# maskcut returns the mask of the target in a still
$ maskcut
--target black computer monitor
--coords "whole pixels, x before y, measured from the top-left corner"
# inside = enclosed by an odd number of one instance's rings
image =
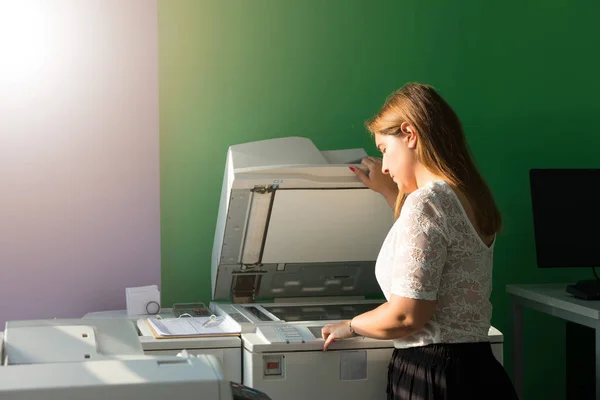
[[[537,266],[543,268],[552,267],[568,268],[573,267],[600,267],[600,169],[530,169],[530,184]],[[584,284],[591,285],[591,289],[598,290],[597,295],[600,299],[600,281],[593,280],[579,283],[581,289]],[[586,294],[578,295],[567,288],[567,291],[583,299]]]

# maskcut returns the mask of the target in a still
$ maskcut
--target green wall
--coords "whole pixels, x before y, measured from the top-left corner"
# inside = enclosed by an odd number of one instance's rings
[[[364,146],[371,155],[378,155],[362,123],[379,109],[387,95],[407,81],[417,81],[434,85],[455,108],[463,122],[473,153],[499,204],[506,226],[497,241],[492,301],[494,305],[493,324],[506,334],[506,349],[510,347],[509,304],[504,285],[511,283],[570,281],[589,277],[590,271],[543,270],[536,268],[528,186],[528,170],[532,167],[599,167],[600,136],[593,115],[600,111],[600,90],[598,46],[598,1],[558,1],[460,2],[315,0],[163,0],[159,2],[161,168],[162,282],[163,303],[210,299],[210,258],[227,146],[242,142],[292,135],[310,137],[321,150]],[[532,312],[526,314],[526,399],[564,399],[564,323]],[[557,196],[587,189],[569,187],[568,182],[556,182]],[[511,369],[511,357],[506,351],[506,366]]]

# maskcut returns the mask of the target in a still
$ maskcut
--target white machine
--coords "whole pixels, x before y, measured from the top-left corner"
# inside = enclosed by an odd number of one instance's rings
[[[321,327],[326,323],[350,318],[381,305],[383,296],[375,279],[374,266],[380,247],[393,222],[392,211],[382,196],[365,187],[348,167],[359,164],[366,152],[362,149],[321,152],[308,139],[293,137],[268,140],[231,146],[228,151],[212,257],[212,311],[219,315],[226,314],[238,321],[242,328],[243,362],[243,383],[264,392],[274,399],[386,398],[387,372],[394,342],[362,338],[335,341],[327,352],[322,352]],[[501,360],[503,338],[501,333],[492,328],[489,334],[496,356]]]
[[[220,400],[260,398],[267,399],[266,395],[230,382],[223,377],[219,361],[214,356],[202,355],[195,357],[157,356],[153,357],[144,355],[134,326],[128,320],[72,320],[7,321],[2,342],[3,353],[0,368],[0,398],[8,400],[26,400],[42,398],[46,400],[126,398],[143,400],[152,399],[187,399],[191,398]]]
[[[232,336],[197,338],[156,339],[153,335],[145,321],[150,315],[140,316],[128,316],[126,310],[114,310],[116,311],[94,312],[86,314],[83,318],[94,319],[128,319],[136,326],[139,338],[144,354],[149,355],[176,355],[185,349],[190,355],[206,354],[214,356],[218,359],[222,366],[224,376],[227,380],[239,383],[242,383],[242,367],[241,338],[238,336]],[[174,316],[170,309],[163,309],[160,313],[161,318],[173,318]]]

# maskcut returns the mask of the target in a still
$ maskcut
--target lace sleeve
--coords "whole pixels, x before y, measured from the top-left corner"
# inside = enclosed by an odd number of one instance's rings
[[[399,229],[396,233],[393,245],[393,269],[391,287],[391,293],[403,297],[417,299],[436,300],[440,279],[446,259],[448,242],[445,233],[445,225],[444,218],[432,204],[426,200],[408,197],[397,223]]]

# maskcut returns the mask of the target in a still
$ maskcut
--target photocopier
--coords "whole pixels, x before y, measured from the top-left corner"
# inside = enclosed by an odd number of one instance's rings
[[[360,167],[360,160],[368,154],[362,149],[320,151],[311,140],[299,137],[285,137],[235,145],[228,149],[213,248],[211,271],[213,300],[209,306],[215,314],[232,316],[242,327],[242,383],[265,393],[274,399],[298,400],[303,399],[360,398],[385,399],[388,364],[394,348],[392,340],[378,340],[360,337],[336,341],[326,353],[322,351],[321,329],[324,324],[350,318],[375,308],[385,301],[375,278],[374,267],[379,250],[393,222],[392,210],[382,196],[367,188],[348,167]],[[496,357],[502,361],[502,334],[492,326],[489,335]]]
[[[0,398],[4,400],[29,400],[33,399],[56,400],[74,399],[97,400],[110,398],[134,400],[195,399],[219,400],[270,399],[265,394],[224,378],[219,360],[213,355],[198,355],[193,357],[144,355],[135,326],[126,319],[56,319],[50,320],[8,321],[0,338]]]
[[[122,319],[129,320],[137,329],[138,337],[145,355],[176,355],[183,350],[192,355],[199,354],[208,354],[216,357],[221,365],[224,377],[231,382],[242,382],[241,356],[241,337],[225,335],[221,336],[199,337],[155,338],[148,325],[146,320],[154,315],[128,315],[125,309],[108,311],[92,312],[85,314],[83,318],[90,319]],[[160,309],[159,314],[153,317],[166,318],[176,318],[171,308]]]

